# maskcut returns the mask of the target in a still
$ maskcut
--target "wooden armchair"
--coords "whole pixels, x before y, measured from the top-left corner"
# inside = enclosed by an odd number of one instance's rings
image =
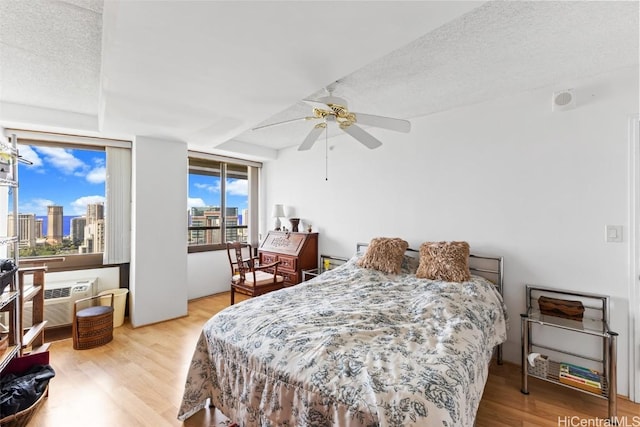
[[[279,261],[265,265],[259,266],[258,258],[253,256],[253,249],[250,244],[238,242],[227,243],[227,252],[230,264],[232,276],[231,283],[231,305],[235,304],[235,294],[236,292],[253,297],[267,293],[284,287],[284,278],[277,273]],[[247,255],[243,254],[243,249]]]

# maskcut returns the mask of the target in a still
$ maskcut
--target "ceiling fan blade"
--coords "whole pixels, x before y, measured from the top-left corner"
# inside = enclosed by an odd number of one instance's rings
[[[381,142],[370,134],[361,128],[354,124],[341,129],[353,137],[367,147],[371,149],[375,149],[382,145],[382,142]]]
[[[317,100],[309,99],[303,99],[304,102],[315,108],[319,108],[324,110],[328,109],[330,110],[332,109],[329,104],[338,105],[343,106],[346,110],[347,106],[347,101],[343,98],[338,97],[330,95],[330,96],[321,97]]]
[[[320,123],[314,126],[300,146],[298,147],[298,151],[305,151],[310,149],[319,137],[326,127],[326,123]]]
[[[324,110],[331,110],[330,106],[323,102],[315,100],[307,99],[303,99],[304,102],[308,104],[313,108],[318,108]]]
[[[354,113],[356,116],[356,121],[360,124],[383,128],[400,132],[409,132],[411,128],[411,123],[407,120],[393,118],[381,116],[367,114],[361,113]]]
[[[307,116],[307,117],[296,118],[274,123],[259,126],[252,128],[253,131],[269,127],[281,125],[299,121],[306,120],[305,121],[317,119],[316,117],[311,117]]]

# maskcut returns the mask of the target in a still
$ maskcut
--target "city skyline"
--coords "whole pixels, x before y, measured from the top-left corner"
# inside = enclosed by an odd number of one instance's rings
[[[78,253],[83,254],[104,252],[105,238],[104,203],[87,204],[85,215],[81,216],[66,217],[69,224],[69,230],[65,230],[65,216],[63,216],[63,206],[49,205],[47,217],[38,217],[31,213],[21,213],[15,218],[13,212],[8,214],[8,236],[18,232],[20,250],[29,255],[40,255],[44,253],[51,254],[51,246],[56,253]]]

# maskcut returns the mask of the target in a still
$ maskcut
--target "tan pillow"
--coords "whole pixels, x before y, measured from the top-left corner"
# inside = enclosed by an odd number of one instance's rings
[[[386,273],[395,274],[400,274],[401,268],[404,253],[408,247],[408,243],[402,239],[398,238],[390,238],[378,237],[371,240],[363,257],[358,261],[358,265],[365,268],[375,269]]]
[[[420,263],[416,275],[417,277],[452,282],[462,282],[470,279],[470,274],[468,260],[470,251],[468,242],[424,242],[420,247]]]

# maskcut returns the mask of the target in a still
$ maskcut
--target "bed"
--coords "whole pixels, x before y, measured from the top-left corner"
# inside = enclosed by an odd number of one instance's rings
[[[506,340],[506,311],[502,297],[502,258],[472,256],[471,279],[461,283],[416,278],[414,254],[405,253],[400,274],[391,274],[358,266],[359,254],[338,268],[328,271],[309,281],[231,306],[212,317],[204,326],[190,364],[178,418],[184,420],[209,404],[241,426],[473,426],[488,373],[488,367],[494,351],[501,363],[500,344]]]

